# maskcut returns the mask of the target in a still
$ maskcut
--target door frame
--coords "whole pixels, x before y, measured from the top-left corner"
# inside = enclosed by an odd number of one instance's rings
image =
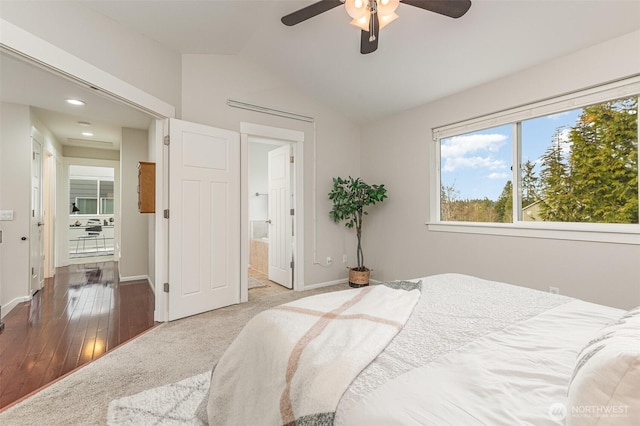
[[[163,128],[164,120],[175,117],[175,107],[116,77],[88,62],[5,20],[0,17],[0,49],[14,55],[24,61],[72,81],[84,87],[88,87],[101,93],[112,100],[123,103],[153,116],[156,120],[150,126],[156,130],[155,138],[157,178],[165,169],[163,154],[163,132],[158,130]],[[154,315],[155,321],[167,321],[168,299],[163,291],[163,283],[168,282],[168,266],[166,262],[168,234],[168,225],[163,218],[162,209],[156,209],[156,244],[160,249],[156,250],[155,277],[154,289],[156,304]],[[167,190],[160,185],[156,185],[158,194]],[[157,261],[159,257],[163,258],[161,262]],[[155,182],[164,182],[162,179]],[[163,203],[167,200],[163,198]]]
[[[57,168],[56,157],[45,148],[43,166],[43,199],[45,232],[44,243],[44,279],[54,277],[55,273],[55,264],[56,255],[55,244],[56,228],[55,224],[56,214],[56,190],[57,186],[56,175]]]
[[[42,228],[44,224],[43,188],[44,184],[43,169],[43,146],[42,137],[36,128],[32,126],[31,131],[31,151],[32,155],[30,173],[30,209],[31,213],[30,217],[29,238],[29,296],[31,296],[44,287],[44,243],[45,237],[44,233],[46,228]],[[38,188],[37,200],[34,199],[34,174],[37,170]],[[34,231],[34,220],[38,224],[37,233],[39,233],[39,237],[36,241]],[[37,269],[38,282],[34,288],[33,278],[35,269]],[[34,264],[33,250],[37,250],[37,260]],[[37,164],[36,161],[36,149],[34,149],[37,143]]]
[[[240,260],[241,294],[240,299],[241,303],[248,301],[249,234],[249,210],[248,177],[249,173],[248,158],[249,136],[272,139],[286,142],[291,144],[294,158],[294,168],[293,175],[295,207],[294,222],[294,241],[293,253],[295,261],[293,290],[298,291],[304,289],[304,187],[304,132],[295,130],[275,127],[240,121],[241,157],[241,254]]]

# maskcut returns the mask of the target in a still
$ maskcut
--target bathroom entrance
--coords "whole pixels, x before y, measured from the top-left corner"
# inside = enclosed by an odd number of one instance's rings
[[[251,293],[277,292],[293,288],[294,255],[293,250],[293,233],[295,216],[293,208],[295,198],[293,146],[287,142],[270,139],[249,137],[248,161],[249,177],[248,181],[249,233],[249,272],[248,287]]]

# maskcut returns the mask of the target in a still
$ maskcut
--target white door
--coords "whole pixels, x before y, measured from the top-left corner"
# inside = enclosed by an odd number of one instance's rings
[[[292,252],[292,217],[290,209],[292,205],[291,198],[291,179],[290,144],[281,147],[268,152],[269,208],[269,279],[288,288],[292,288],[291,270]]]
[[[42,198],[41,190],[42,186],[42,162],[41,157],[42,147],[36,138],[32,138],[32,155],[31,178],[31,207],[30,230],[30,290],[32,295],[43,287],[43,258],[44,254],[43,239],[43,221]]]
[[[238,133],[197,124],[171,119],[169,123],[170,132],[169,163],[169,321],[234,304],[240,302],[240,141]]]

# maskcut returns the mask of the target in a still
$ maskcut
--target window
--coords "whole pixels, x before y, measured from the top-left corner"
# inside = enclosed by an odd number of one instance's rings
[[[438,166],[439,197],[435,200],[435,223],[460,224],[509,224],[516,227],[535,227],[542,223],[554,229],[592,230],[587,224],[614,225],[639,225],[638,202],[638,95],[640,91],[640,78],[636,78],[461,123],[434,129]]]
[[[512,142],[510,125],[502,126],[442,139],[440,144],[441,162],[441,176],[440,221],[496,222],[502,222],[506,219],[504,205],[498,206],[497,201],[505,197],[503,193],[509,188],[509,193],[505,195],[510,199],[511,177],[510,166],[512,159]]]
[[[80,210],[76,214],[114,214],[113,193],[114,184],[113,181],[100,180],[95,178],[78,178],[76,179],[70,179],[70,205],[75,206]]]

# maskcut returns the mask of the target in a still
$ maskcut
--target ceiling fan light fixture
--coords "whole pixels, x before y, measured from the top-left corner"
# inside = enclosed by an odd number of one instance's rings
[[[368,32],[369,28],[370,14],[369,14],[357,19],[353,19],[350,23],[350,24]]]
[[[400,0],[377,0],[377,10],[380,17],[394,15],[399,5]]]
[[[370,32],[370,22],[372,13],[378,13],[379,29],[383,29],[387,25],[399,17],[395,12],[399,4],[399,0],[377,0],[375,8],[371,8],[368,0],[345,0],[345,6],[349,15],[353,18],[350,24],[359,28],[366,32]]]
[[[380,29],[382,29],[390,23],[397,19],[398,17],[399,16],[395,13],[390,14],[392,15],[380,15],[379,18],[379,23]]]
[[[345,0],[345,8],[347,12],[354,20],[359,19],[365,16],[368,16],[369,8],[369,0]]]

